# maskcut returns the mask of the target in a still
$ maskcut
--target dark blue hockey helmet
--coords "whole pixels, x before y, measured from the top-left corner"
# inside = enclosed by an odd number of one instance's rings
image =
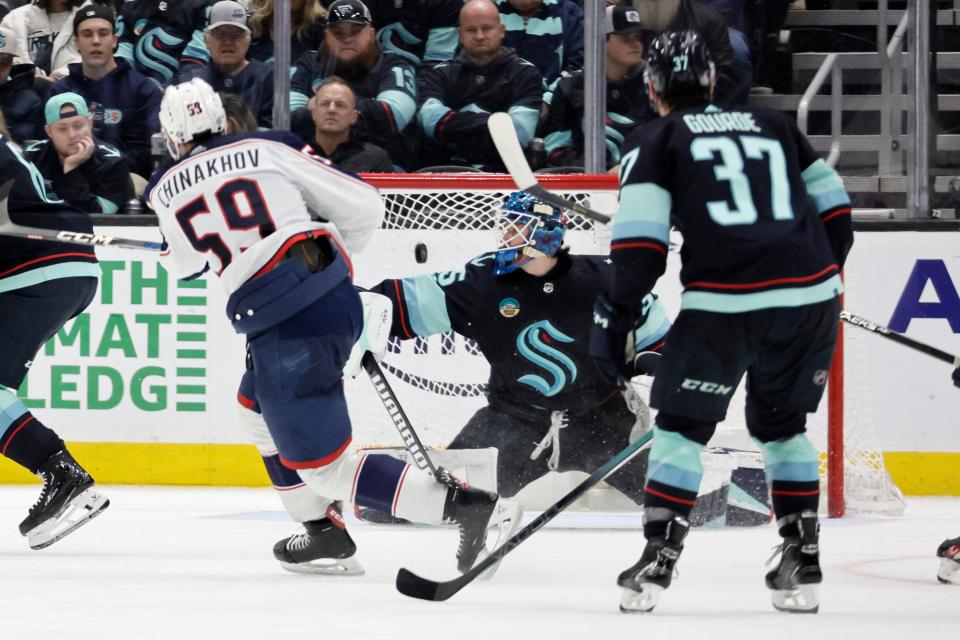
[[[711,79],[715,78],[715,68],[711,53],[701,37],[694,31],[663,33],[652,41],[647,53],[644,74],[645,80],[651,83],[655,92],[660,96],[673,97],[682,97],[702,95],[710,91]]]
[[[498,244],[494,269],[494,275],[502,275],[517,270],[534,258],[557,255],[562,246],[566,227],[566,220],[560,208],[546,203],[538,197],[519,190],[509,195],[501,206],[497,224],[498,234]]]

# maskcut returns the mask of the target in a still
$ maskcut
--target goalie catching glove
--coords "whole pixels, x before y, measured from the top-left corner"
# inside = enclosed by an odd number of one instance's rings
[[[368,350],[378,362],[384,357],[390,335],[390,331],[393,314],[393,306],[391,300],[385,296],[370,292],[363,291],[359,293],[363,307],[363,329],[359,338],[353,347],[343,370],[345,376],[355,378],[362,372],[362,358]]]
[[[610,301],[605,294],[601,294],[595,303],[589,349],[601,372],[609,381],[616,383],[640,375],[655,375],[660,356],[659,351],[671,325],[657,296],[651,293],[643,297],[638,313]]]

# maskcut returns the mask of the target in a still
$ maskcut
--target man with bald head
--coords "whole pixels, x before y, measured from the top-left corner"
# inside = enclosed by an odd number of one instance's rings
[[[498,8],[489,0],[468,0],[460,11],[458,31],[462,49],[457,57],[422,73],[419,94],[421,99],[418,120],[423,140],[422,158],[429,164],[462,164],[489,171],[505,171],[487,130],[487,120],[492,113],[502,111],[509,114],[515,125],[521,146],[526,147],[535,132],[542,95],[541,75],[536,67],[501,45],[505,34]]]

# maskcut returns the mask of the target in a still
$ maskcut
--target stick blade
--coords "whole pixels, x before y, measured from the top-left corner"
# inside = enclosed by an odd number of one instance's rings
[[[447,582],[436,582],[419,576],[404,568],[400,568],[397,574],[396,581],[396,587],[399,592],[409,597],[431,601],[445,601],[458,592],[470,580],[464,580],[464,575]]]
[[[487,124],[491,137],[504,164],[514,180],[519,190],[525,190],[538,183],[527,161],[519,142],[514,124],[509,115],[503,112],[496,112],[489,117]]]

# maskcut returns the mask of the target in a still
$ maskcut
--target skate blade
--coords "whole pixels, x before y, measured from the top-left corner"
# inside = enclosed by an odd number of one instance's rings
[[[298,574],[315,575],[358,576],[364,575],[365,571],[358,561],[352,557],[341,559],[326,558],[302,563],[292,563],[280,562],[281,566],[289,572]]]
[[[623,588],[620,605],[620,611],[624,613],[644,613],[652,611],[657,605],[661,595],[665,589],[659,585],[648,583],[638,585],[639,591],[632,588]]]
[[[937,576],[938,581],[944,584],[960,584],[960,563],[950,558],[942,558]]]
[[[104,511],[110,503],[108,498],[93,488],[89,488],[67,503],[57,515],[41,523],[25,534],[30,548],[36,550],[42,549],[50,546],[79,528]]]
[[[490,541],[491,537],[488,533],[486,545],[479,555],[477,563],[491,555],[511,538],[520,528],[522,524],[523,510],[520,503],[499,501],[496,509],[491,519],[491,526],[497,528],[497,534],[492,543]],[[481,575],[480,579],[487,580],[491,579],[498,569],[502,562],[496,562]]]
[[[819,602],[818,585],[801,585],[794,589],[774,590],[770,591],[774,608],[780,611],[792,613],[817,613],[819,608]]]

